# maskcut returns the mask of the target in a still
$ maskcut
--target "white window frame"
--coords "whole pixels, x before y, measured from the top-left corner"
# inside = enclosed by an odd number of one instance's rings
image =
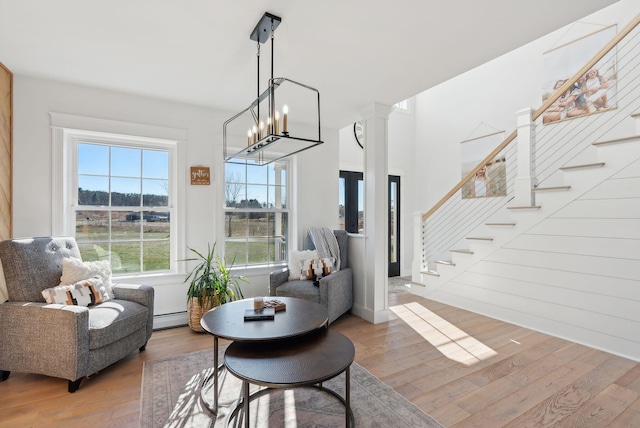
[[[292,249],[293,224],[294,224],[293,214],[294,210],[292,208],[294,201],[292,185],[293,181],[292,179],[294,168],[294,162],[290,159],[282,159],[278,162],[286,163],[286,184],[285,182],[287,208],[262,209],[262,210],[246,208],[227,208],[226,203],[226,164],[222,171],[223,176],[222,203],[223,210],[222,213],[222,235],[224,238],[225,248],[226,250],[226,231],[225,227],[226,215],[228,212],[233,213],[251,213],[255,212],[274,213],[287,213],[287,228],[288,234],[286,238],[287,248],[285,255],[284,260],[278,261],[251,264],[235,262],[234,269],[253,270],[264,268],[271,268],[279,266],[286,266],[288,259],[288,251]],[[246,174],[244,185],[248,185]]]
[[[410,114],[411,112],[411,100],[410,98],[399,102],[393,105],[393,111],[405,114]]]
[[[55,236],[75,236],[78,179],[77,160],[78,142],[145,149],[161,149],[169,152],[169,197],[168,206],[161,208],[170,212],[170,269],[166,271],[153,271],[113,275],[122,278],[136,278],[180,274],[185,272],[185,254],[184,195],[185,178],[178,171],[184,157],[184,146],[183,142],[186,138],[186,131],[175,129],[104,120],[56,113],[51,113],[53,151],[52,186],[52,231]]]

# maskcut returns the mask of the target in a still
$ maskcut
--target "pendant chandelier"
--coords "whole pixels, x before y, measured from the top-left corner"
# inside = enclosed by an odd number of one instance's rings
[[[250,39],[257,42],[257,97],[249,106],[226,121],[223,126],[223,139],[224,161],[228,163],[244,163],[248,161],[260,165],[266,165],[323,143],[321,139],[320,110],[320,94],[316,89],[284,77],[274,78],[274,32],[281,22],[281,18],[266,12],[259,21],[250,35]],[[271,40],[271,73],[266,90],[260,93],[260,45],[267,42]],[[279,99],[280,104],[276,102],[276,91]],[[317,139],[314,133],[317,125]],[[293,122],[290,117],[296,117]]]

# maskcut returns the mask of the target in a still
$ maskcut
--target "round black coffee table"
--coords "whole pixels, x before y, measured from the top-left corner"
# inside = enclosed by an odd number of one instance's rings
[[[276,299],[286,304],[286,309],[275,313],[274,320],[244,321],[245,309],[253,309],[253,299],[248,299],[226,303],[211,310],[204,314],[201,320],[201,324],[204,330],[214,336],[214,372],[204,380],[201,390],[201,398],[205,406],[213,413],[217,413],[219,389],[218,380],[219,363],[218,352],[218,339],[222,338],[242,342],[263,342],[291,338],[306,334],[322,327],[328,327],[328,310],[320,304],[303,299],[277,296],[279,297],[268,297],[264,299]]]
[[[226,350],[224,360],[227,370],[243,381],[243,399],[228,417],[227,424],[243,409],[245,427],[249,427],[249,410],[251,400],[267,393],[274,388],[286,389],[307,386],[313,386],[331,394],[345,405],[345,426],[353,426],[354,419],[350,404],[350,366],[354,360],[355,350],[352,342],[342,334],[328,329],[321,329],[308,334],[288,339],[265,342],[233,342]],[[322,382],[332,379],[345,371],[345,397],[343,398],[334,391],[322,386]],[[249,383],[268,387],[249,396]]]

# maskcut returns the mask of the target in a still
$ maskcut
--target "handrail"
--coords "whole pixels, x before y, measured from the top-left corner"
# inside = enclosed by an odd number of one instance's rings
[[[540,106],[536,111],[532,113],[532,121],[536,120],[563,94],[582,76],[593,67],[612,49],[637,26],[640,24],[640,13],[634,19],[577,72],[569,79]],[[421,216],[423,223],[441,207],[472,178],[481,169],[487,164],[510,143],[517,137],[517,128],[498,146],[488,155],[455,186],[429,210]]]

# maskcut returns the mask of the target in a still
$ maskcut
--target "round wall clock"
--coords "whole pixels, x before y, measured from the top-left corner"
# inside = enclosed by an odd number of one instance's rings
[[[365,140],[364,129],[364,125],[363,121],[358,121],[353,124],[354,135],[356,141],[360,147],[364,149]]]

